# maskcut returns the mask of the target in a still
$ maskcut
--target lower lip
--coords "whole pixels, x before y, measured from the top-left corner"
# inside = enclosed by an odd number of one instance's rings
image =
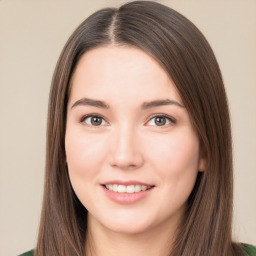
[[[136,202],[148,196],[152,191],[154,187],[144,191],[132,193],[120,193],[108,190],[105,186],[102,186],[104,191],[108,198],[109,198],[113,201],[122,204],[131,204]]]

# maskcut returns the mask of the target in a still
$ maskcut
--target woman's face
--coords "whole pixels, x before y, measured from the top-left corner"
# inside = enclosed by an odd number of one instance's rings
[[[177,225],[184,212],[186,202],[194,186],[198,171],[204,169],[204,159],[200,158],[199,140],[192,126],[188,113],[184,107],[178,92],[174,84],[160,65],[150,56],[138,48],[109,46],[94,49],[84,54],[77,66],[72,81],[72,87],[68,107],[65,143],[69,174],[73,189],[83,205],[87,208],[89,225],[97,225],[112,231],[131,234],[144,232],[153,228],[164,228]]]

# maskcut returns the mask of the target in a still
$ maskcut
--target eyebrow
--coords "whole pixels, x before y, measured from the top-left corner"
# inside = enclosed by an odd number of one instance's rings
[[[103,101],[86,98],[82,98],[74,103],[71,108],[71,109],[77,106],[91,106],[105,109],[109,109],[110,108],[108,104]],[[151,108],[156,107],[167,105],[175,105],[179,107],[183,108],[185,107],[178,102],[173,100],[167,99],[156,100],[148,102],[145,102],[143,103],[141,108],[144,110]]]

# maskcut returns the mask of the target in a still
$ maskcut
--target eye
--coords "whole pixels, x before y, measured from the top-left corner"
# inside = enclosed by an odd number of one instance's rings
[[[103,118],[103,117],[95,115],[89,115],[91,116],[86,116],[81,119],[81,122],[85,122],[87,124],[91,126],[97,126],[106,125],[107,123]]]
[[[172,123],[174,124],[175,122],[175,120],[165,115],[157,115],[153,117],[149,120],[148,125],[157,126],[164,126],[168,125]]]

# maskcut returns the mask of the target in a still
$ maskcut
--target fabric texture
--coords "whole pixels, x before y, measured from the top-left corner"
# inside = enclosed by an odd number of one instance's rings
[[[256,247],[252,245],[247,244],[243,244],[245,251],[246,255],[245,253],[245,256],[256,256]],[[33,256],[33,252],[35,251],[31,250],[23,254],[19,255],[20,256]]]
[[[243,244],[243,245],[245,249],[246,255],[244,256],[256,256],[256,247],[248,244]]]
[[[31,250],[27,252],[20,255],[17,256],[33,256],[33,254],[34,250]]]

